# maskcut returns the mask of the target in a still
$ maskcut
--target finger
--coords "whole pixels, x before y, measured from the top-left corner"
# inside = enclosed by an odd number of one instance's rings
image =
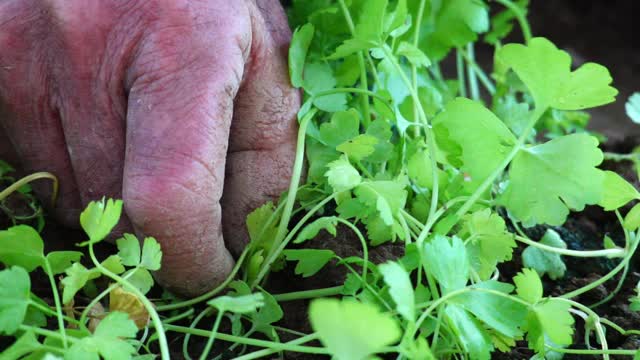
[[[59,104],[51,100],[56,98],[56,86],[50,74],[57,67],[50,60],[58,58],[57,49],[43,45],[49,43],[47,39],[43,39],[40,29],[50,29],[53,25],[52,19],[47,12],[42,12],[30,1],[3,2],[0,12],[0,45],[5,51],[0,52],[0,63],[3,67],[0,73],[0,122],[11,145],[5,147],[15,151],[15,155],[24,173],[46,171],[54,174],[60,181],[60,190],[55,212],[59,220],[65,224],[77,224],[81,206],[76,190],[76,186],[61,124]],[[33,184],[33,189],[47,207],[50,203],[52,188],[49,182],[38,181]]]
[[[220,219],[221,211],[219,203],[222,192],[227,145],[232,109],[232,100],[238,90],[249,41],[249,23],[242,23],[246,9],[237,2],[222,2],[217,6],[196,11],[186,7],[162,15],[155,29],[171,29],[171,33],[161,31],[151,32],[143,39],[130,71],[126,146],[123,195],[127,214],[139,233],[156,237],[162,245],[163,255],[162,269],[157,276],[158,280],[171,290],[188,295],[202,293],[223,281],[232,268],[233,261],[223,242]],[[217,19],[203,22],[197,19]]]
[[[291,34],[288,28],[285,15],[278,2],[269,0],[256,3],[251,2],[253,35],[250,56],[242,86],[235,101],[234,115],[232,124],[223,205],[223,221],[227,244],[236,255],[241,252],[248,239],[245,223],[246,216],[252,210],[270,200],[274,200],[287,188],[295,155],[295,141],[297,130],[296,115],[300,102],[300,95],[288,82],[287,51]]]
[[[106,29],[116,29],[118,19],[114,15],[117,11],[107,2],[86,3],[66,2],[52,8],[52,13],[56,20],[57,33],[62,34],[58,46],[59,57],[64,65],[57,68],[56,74],[60,103],[60,116],[69,156],[75,179],[78,186],[77,190],[83,207],[91,201],[98,200],[103,197],[122,199],[122,182],[125,141],[125,118],[126,100],[123,87],[126,57],[122,54],[132,41],[125,39],[121,31],[106,31]],[[123,231],[131,231],[127,218],[123,216],[112,236],[116,236]],[[101,18],[101,26],[97,26],[90,20]]]

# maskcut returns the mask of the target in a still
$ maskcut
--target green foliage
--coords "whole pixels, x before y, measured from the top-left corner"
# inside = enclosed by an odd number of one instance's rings
[[[401,335],[401,329],[391,315],[382,313],[373,305],[361,303],[352,300],[318,299],[311,303],[309,309],[309,315],[312,327],[318,334],[322,343],[328,348],[330,352],[336,359],[351,360],[365,359],[399,340]]]
[[[167,333],[182,344],[183,357],[193,356],[192,337],[208,337],[200,358],[209,358],[217,339],[223,357],[268,358],[287,352],[325,354],[337,359],[377,359],[381,356],[410,359],[488,359],[526,343],[536,359],[561,357],[573,343],[574,313],[586,319],[585,338],[599,340],[581,351],[584,355],[610,354],[605,337],[617,325],[599,318],[596,309],[573,300],[622,272],[622,282],[639,242],[640,204],[620,216],[624,237],[605,238],[603,250],[571,251],[557,233],[550,229],[538,243],[528,239],[521,228],[544,224],[562,227],[570,214],[592,204],[616,212],[640,197],[631,182],[599,167],[604,159],[640,161],[637,154],[603,154],[598,145],[603,136],[585,131],[590,116],[583,110],[613,101],[616,94],[608,70],[590,62],[574,70],[570,56],[545,38],[532,38],[526,19],[528,0],[371,0],[293,0],[288,13],[294,32],[289,53],[289,80],[303,93],[297,154],[290,188],[277,202],[260,205],[245,219],[249,242],[229,277],[220,284],[203,284],[211,291],[187,301],[166,293],[159,299],[147,295],[154,285],[152,272],[160,270],[163,256],[158,242],[149,236],[141,241],[129,233],[116,240],[117,252],[98,258],[93,245],[107,238],[122,214],[122,201],[108,199],[90,203],[79,219],[87,235],[85,261],[80,263],[82,253],[73,251],[47,252],[38,232],[27,226],[15,226],[0,232],[0,260],[7,269],[0,271],[0,331],[17,339],[5,352],[10,358],[145,359],[170,357]],[[621,261],[601,280],[557,297],[544,295],[541,276],[554,280],[569,272],[560,256],[606,257]],[[346,273],[344,282],[328,288],[310,289],[311,280],[270,295],[271,282],[283,268],[305,278],[322,276],[328,267],[338,267]],[[306,334],[287,328],[281,301],[308,300],[312,331]],[[475,60],[474,43],[481,36],[495,47],[494,69],[486,70]],[[44,294],[31,293],[29,271],[44,270],[52,289]],[[443,75],[441,60],[455,52],[458,79]],[[522,254],[523,268],[511,283],[497,281],[513,270],[513,253]],[[501,44],[517,25],[522,31],[526,44]],[[322,230],[335,238],[340,224],[341,237],[307,249]],[[10,167],[0,161],[0,182],[7,182]],[[635,95],[626,106],[633,121],[638,106]],[[628,299],[632,309],[640,309],[638,295]],[[635,350],[615,349],[618,355],[635,355]],[[213,327],[202,319],[214,314]]]
[[[523,266],[536,270],[539,275],[542,276],[546,274],[552,279],[558,279],[563,277],[566,270],[566,266],[559,254],[546,251],[542,249],[531,246],[529,246],[523,250],[522,256]],[[552,229],[548,229],[542,238],[539,243],[548,246],[561,249],[566,249],[567,246],[558,233]]]

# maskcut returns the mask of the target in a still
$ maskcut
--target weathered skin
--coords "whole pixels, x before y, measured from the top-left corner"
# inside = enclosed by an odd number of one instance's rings
[[[0,158],[21,164],[24,172],[49,171],[61,178],[61,195],[53,212],[63,223],[77,227],[79,212],[88,202],[105,196],[124,199],[126,217],[119,226],[119,231],[134,231],[140,236],[154,236],[160,241],[165,257],[157,279],[172,290],[187,295],[202,293],[224,280],[234,263],[229,251],[239,254],[247,240],[244,219],[249,211],[287,188],[295,150],[296,116],[300,95],[288,84],[286,54],[290,34],[282,8],[276,0],[154,0],[146,1],[4,0],[0,4]],[[34,186],[43,199],[50,195],[47,183]]]

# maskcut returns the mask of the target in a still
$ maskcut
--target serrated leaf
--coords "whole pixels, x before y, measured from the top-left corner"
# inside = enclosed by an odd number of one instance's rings
[[[105,359],[121,360],[130,359],[132,355],[136,352],[134,346],[126,340],[135,337],[138,330],[134,322],[130,319],[126,313],[118,312],[112,312],[101,320],[92,336],[83,338],[73,344],[65,356],[65,360],[98,359],[98,353]]]
[[[404,180],[398,179],[394,181],[380,180],[382,181],[369,181],[361,183],[354,191],[357,197],[360,201],[371,209],[375,209],[385,225],[390,226],[393,224],[393,218],[404,206],[406,202],[407,192],[405,188]]]
[[[453,304],[446,306],[444,313],[454,333],[458,338],[463,348],[469,355],[471,359],[478,360],[490,360],[490,352],[494,349],[489,335],[480,323],[461,307]]]
[[[342,156],[341,158],[332,162],[327,165],[328,169],[325,175],[330,186],[333,188],[334,192],[340,192],[350,190],[360,184],[362,180],[362,178],[358,171],[350,164],[346,156]]]
[[[0,334],[10,335],[15,333],[24,320],[30,300],[30,287],[31,285],[29,275],[26,270],[18,266],[13,266],[10,268],[0,271]]]
[[[71,267],[66,269],[65,272],[67,276],[60,281],[63,288],[63,303],[68,304],[73,298],[78,291],[84,287],[87,281],[98,278],[100,274],[99,270],[93,269],[89,270],[80,263],[74,263]]]
[[[122,238],[116,240],[116,244],[118,249],[118,254],[122,260],[123,265],[128,266],[136,266],[140,264],[140,255],[141,251],[140,247],[140,243],[136,236],[128,233],[124,233]]]
[[[544,276],[546,274],[553,280],[558,279],[564,276],[566,270],[566,266],[562,260],[559,254],[543,250],[533,246],[528,246],[522,253],[523,266],[536,270],[540,276]],[[540,241],[541,244],[566,250],[567,246],[558,233],[551,229],[548,229],[543,237]]]
[[[79,245],[86,245],[90,242],[95,243],[100,241],[107,237],[108,235],[118,222],[122,211],[122,200],[115,200],[111,199],[105,200],[104,198],[99,201],[92,201],[80,215],[80,223],[83,229],[88,235],[90,240]]]
[[[514,338],[522,335],[520,328],[525,322],[528,312],[528,308],[522,304],[507,297],[481,291],[472,291],[460,295],[452,299],[450,303],[458,304],[471,313],[479,320],[501,334],[509,338]],[[513,290],[513,285],[491,281],[487,281],[473,285],[473,288],[487,289],[507,294]]]
[[[283,251],[283,254],[288,261],[298,261],[298,262],[295,268],[295,274],[300,275],[306,278],[312,276],[322,269],[336,254],[331,250],[326,249],[322,250],[316,249],[289,249]]]
[[[542,110],[548,107],[564,110],[579,110],[603,105],[614,101],[618,91],[609,85],[612,80],[608,70],[599,64],[589,63],[583,65],[575,71],[571,73],[571,57],[567,52],[560,50],[551,42],[544,38],[532,38],[527,45],[517,44],[508,44],[501,48],[497,54],[498,58],[507,65],[511,67],[525,84],[533,96],[535,100],[537,110]]]
[[[415,322],[415,298],[413,286],[408,272],[397,262],[388,262],[378,266],[378,269],[382,275],[385,282],[389,287],[389,292],[396,305],[396,309],[408,322]]]
[[[625,106],[626,113],[631,120],[635,123],[640,124],[640,92],[636,92],[630,96]]]
[[[569,312],[570,304],[561,300],[560,299],[547,299],[535,305],[532,312],[528,318],[528,322],[526,327],[528,332],[527,339],[531,348],[538,352],[544,351],[546,338],[558,345],[562,346],[566,346],[572,343],[573,328],[574,320]]]
[[[471,265],[476,271],[482,280],[487,280],[495,270],[498,263],[511,260],[513,251],[516,245],[513,235],[507,231],[504,220],[499,215],[492,213],[490,209],[485,209],[466,216],[460,236],[463,238],[471,238],[472,240],[467,245]]]
[[[486,32],[489,28],[489,15],[487,6],[482,1],[468,0],[450,0],[448,1],[439,3],[441,6],[434,6],[433,22],[430,27],[429,31],[421,40],[420,44],[431,58],[437,60],[444,58],[451,48],[464,46],[470,42],[475,41],[478,33]]]
[[[400,327],[391,315],[382,313],[374,305],[357,302],[352,300],[322,299],[317,299],[312,301],[309,307],[309,316],[312,327],[317,333],[323,345],[328,348],[336,360],[363,360],[376,353],[399,340],[402,333]]]
[[[506,206],[513,215],[527,226],[538,224],[560,225],[564,223],[570,209],[580,211],[587,205],[597,204],[601,200],[604,180],[604,172],[596,168],[604,159],[596,138],[585,134],[573,134],[554,139],[544,144],[522,149],[511,163],[507,188],[499,199],[500,203]]]
[[[426,54],[421,50],[417,47],[410,43],[405,41],[400,43],[398,47],[397,54],[399,56],[403,56],[413,65],[417,67],[427,67],[431,65],[430,61]]]
[[[50,265],[53,276],[62,273],[74,263],[79,261],[83,255],[83,253],[74,251],[55,251],[47,254],[46,258]]]
[[[336,93],[328,95],[318,96],[314,96],[316,95],[335,88],[337,82],[333,74],[331,67],[326,63],[314,62],[315,63],[310,63],[305,66],[304,83],[303,85],[305,90],[313,96],[313,104],[318,108],[324,111],[331,112],[346,110],[346,105],[347,99],[345,93]]]
[[[640,203],[634,206],[626,215],[623,222],[623,226],[626,230],[630,231],[634,231],[638,229],[640,226]]]
[[[358,113],[355,109],[350,109],[347,111],[338,111],[333,114],[329,122],[322,123],[319,129],[320,135],[320,139],[329,146],[336,147],[345,142],[359,135],[359,131],[360,121]]]
[[[336,149],[346,155],[350,158],[358,161],[363,159],[368,156],[374,153],[375,147],[379,141],[376,137],[366,134],[361,134],[337,146]]]
[[[635,188],[635,187],[615,172],[609,171],[604,171],[604,181],[602,198],[599,203],[606,211],[611,211],[619,208],[625,205],[632,200],[640,198],[640,193]]]
[[[455,236],[450,239],[441,235],[436,235],[432,240],[424,245],[423,256],[425,264],[425,270],[433,276],[439,282],[443,295],[465,287],[467,283],[470,269],[465,246],[461,239]]]
[[[334,236],[336,236],[336,232],[337,218],[332,216],[333,217],[325,217],[319,218],[315,220],[303,228],[292,243],[299,244],[316,237],[320,230],[325,230]]]
[[[463,98],[457,98],[446,105],[444,110],[433,120],[435,134],[448,134],[449,141],[453,141],[455,145],[450,144],[443,136],[437,136],[436,139],[441,148],[448,153],[448,160],[455,164],[456,160],[461,163],[461,171],[466,174],[466,187],[474,191],[500,164],[514,147],[516,142],[515,137],[500,119],[478,102]],[[458,149],[462,150],[461,156],[458,155]]]
[[[106,269],[116,274],[120,274],[124,272],[125,268],[120,257],[117,255],[112,255],[100,263]],[[95,271],[99,271],[96,268]]]
[[[143,268],[137,268],[129,271],[133,271],[133,274],[128,277],[128,281],[137,288],[145,295],[153,286],[154,282],[153,278],[151,274],[147,269]]]
[[[308,50],[314,35],[315,28],[312,23],[307,23],[294,31],[291,41],[288,58],[289,58],[289,71],[291,83],[294,87],[298,88],[303,85],[303,78],[304,66],[306,59]]]
[[[207,302],[208,305],[217,309],[222,312],[226,312],[227,311],[240,314],[244,314],[252,312],[264,305],[264,297],[262,293],[253,293],[255,294],[244,295],[235,297],[229,296],[220,296]]]
[[[543,295],[543,289],[541,280],[537,272],[532,269],[524,268],[521,272],[516,275],[513,279],[516,286],[516,291],[519,297],[528,302],[534,304],[541,300]]]
[[[161,268],[162,254],[161,250],[160,245],[155,238],[151,237],[145,237],[143,244],[140,266],[152,271],[156,271]]]
[[[19,225],[0,232],[0,261],[8,266],[19,266],[30,272],[39,266],[43,266],[44,256],[44,244],[40,236],[36,230],[29,226],[25,225]]]

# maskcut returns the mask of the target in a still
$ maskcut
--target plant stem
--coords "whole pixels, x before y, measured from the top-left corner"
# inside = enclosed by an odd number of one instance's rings
[[[246,257],[250,249],[246,247],[237,261],[234,267],[223,283],[222,283],[215,288],[208,292],[195,298],[177,303],[158,306],[157,309],[158,312],[170,311],[185,307],[189,307],[209,299],[227,287],[228,284],[234,279]]]
[[[467,72],[469,80],[469,86],[472,100],[480,101],[480,93],[478,84],[478,80],[475,72],[471,65],[473,63],[475,63],[475,51],[473,43],[467,44]]]
[[[325,348],[304,346],[290,345],[286,343],[281,343],[238,336],[222,333],[213,333],[210,331],[174,325],[167,325],[165,330],[205,337],[215,336],[216,338],[226,342],[239,343],[248,345],[268,348],[276,350],[276,352],[281,351],[289,351],[316,354],[329,354],[329,350]]]
[[[21,187],[33,181],[41,179],[48,179],[52,180],[53,184],[52,196],[51,203],[54,207],[58,192],[59,184],[58,180],[56,176],[50,173],[46,172],[37,172],[24,177],[15,182],[0,192],[0,201],[3,200],[12,193],[16,191]]]
[[[464,51],[460,48],[457,48],[456,55],[456,65],[458,81],[458,89],[459,95],[463,97],[467,97],[466,80],[464,70],[464,59],[462,55]]]
[[[301,120],[298,132],[296,151],[296,155],[293,167],[292,174],[284,208],[273,244],[265,259],[267,259],[251,287],[254,288],[269,271],[272,264],[275,259],[274,255],[278,254],[277,250],[285,243],[285,238],[296,196],[301,178],[304,160],[304,151],[306,136],[306,130],[310,121],[317,114],[317,109],[312,109]]]
[[[604,159],[606,160],[619,161],[635,161],[640,160],[640,153],[620,154],[618,153],[604,152]]]
[[[200,360],[206,360],[207,357],[213,345],[215,340],[215,335],[213,334],[217,334],[217,331],[221,322],[224,312],[220,310],[219,310],[215,321],[211,331],[212,336],[209,337],[206,344],[204,349],[199,359]]]
[[[50,264],[49,260],[45,257],[44,259],[45,271],[48,277],[52,290],[52,295],[54,299],[54,303],[56,308],[56,315],[59,329],[62,336],[63,346],[66,350],[68,346],[67,339],[61,304],[59,294],[55,280],[53,276],[53,271]],[[57,184],[57,180],[55,180],[54,184]],[[57,189],[53,191],[57,193]]]
[[[344,287],[342,285],[333,287],[318,289],[299,291],[272,295],[276,301],[281,302],[300,300],[339,295]]]
[[[366,68],[363,51],[357,53],[358,59],[358,63],[360,70],[360,86],[362,90],[369,90],[368,85],[368,80]],[[371,115],[368,95],[363,94],[361,98],[361,104],[364,115],[363,118],[363,124],[366,129],[370,123]],[[355,34],[355,27],[350,13],[348,8],[343,0],[339,0],[340,6],[352,36],[356,35]]]
[[[235,360],[248,360],[262,358],[277,352],[282,351],[279,349],[268,348],[257,351],[243,355],[239,357],[235,358]],[[283,344],[286,345],[298,345],[313,341],[319,338],[316,332],[293,340]]]
[[[615,249],[593,250],[589,250],[581,251],[566,249],[555,247],[550,246],[537,242],[523,236],[515,235],[515,239],[521,242],[548,252],[556,253],[557,254],[567,256],[587,258],[592,257],[597,257],[620,258],[626,255],[626,249]]]
[[[115,281],[132,293],[139,299],[146,309],[156,330],[160,349],[161,357],[164,360],[170,360],[170,354],[167,340],[160,317],[156,311],[154,306],[145,295],[140,292],[136,287],[118,275],[105,268],[96,258],[94,250],[94,241],[89,241],[89,253],[90,257],[97,269],[99,269],[101,273]]]
[[[531,30],[528,22],[525,15],[520,7],[509,0],[495,0],[513,12],[520,25],[522,33],[526,43],[527,43],[531,40],[532,36]]]
[[[19,330],[26,331],[30,331],[35,334],[43,336],[62,340],[63,336],[58,332],[41,328],[35,326],[25,325],[23,324],[19,326]],[[72,337],[67,337],[67,340],[72,344],[80,340],[76,338]]]

